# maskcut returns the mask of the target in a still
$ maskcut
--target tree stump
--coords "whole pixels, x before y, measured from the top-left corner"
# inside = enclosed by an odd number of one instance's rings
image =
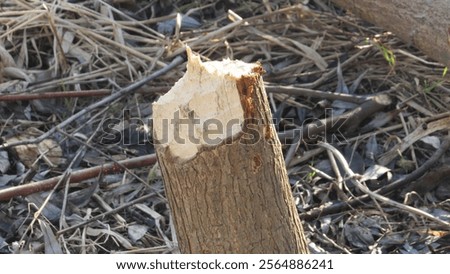
[[[274,128],[261,74],[263,70],[260,64],[250,64],[231,60],[203,62],[187,48],[188,61],[186,74],[178,81],[170,91],[153,104],[153,122],[155,146],[165,185],[166,193],[174,222],[181,253],[308,253],[307,245],[289,185],[280,143]]]

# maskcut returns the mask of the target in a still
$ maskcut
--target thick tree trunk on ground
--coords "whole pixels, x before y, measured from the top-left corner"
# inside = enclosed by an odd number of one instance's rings
[[[447,66],[450,66],[450,1],[446,0],[435,0],[431,1],[423,0],[397,0],[393,1],[389,0],[331,0],[336,4],[349,10],[356,15],[376,25],[393,32],[405,42],[415,46],[429,56]]]
[[[307,253],[307,246],[288,181],[280,144],[275,131],[261,76],[262,70],[259,64],[246,64],[239,61],[201,62],[199,57],[192,55],[188,48],[188,69],[184,77],[177,82],[170,92],[159,99],[154,105],[154,135],[158,157],[166,187],[166,192],[174,221],[180,248],[183,253]]]

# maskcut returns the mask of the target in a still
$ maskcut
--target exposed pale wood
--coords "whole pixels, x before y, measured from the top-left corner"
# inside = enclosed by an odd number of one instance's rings
[[[432,58],[447,66],[450,66],[450,24],[450,1],[446,0],[435,0],[431,1],[419,0],[395,0],[397,1],[383,0],[372,1],[370,0],[333,0],[334,3],[351,11],[356,15],[374,24],[394,33],[405,42],[418,48]]]
[[[166,188],[166,193],[173,216],[180,249],[184,253],[307,253],[306,242],[290,188],[279,141],[271,121],[272,117],[266,97],[261,75],[262,69],[259,64],[248,64],[238,61],[208,62],[202,63],[199,57],[192,55],[188,49],[189,62],[186,75],[176,83],[169,93],[160,98],[154,105],[154,135],[156,142],[156,149]],[[204,123],[209,119],[215,119],[224,125],[235,119],[240,122],[225,130],[219,131],[217,127],[206,127]],[[202,139],[198,142],[188,142],[181,145],[170,135],[175,133],[185,138]],[[168,119],[172,120],[175,115],[181,115],[172,123],[168,123],[169,138],[163,138],[164,133],[163,120]],[[194,130],[181,129],[181,122],[192,123]],[[217,138],[210,143],[205,136],[214,131],[210,139]]]

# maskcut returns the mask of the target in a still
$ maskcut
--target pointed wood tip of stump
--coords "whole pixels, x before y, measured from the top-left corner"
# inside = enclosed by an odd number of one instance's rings
[[[153,127],[156,149],[169,149],[173,157],[185,161],[194,157],[202,148],[220,145],[226,140],[242,133],[242,127],[245,117],[238,83],[244,78],[251,77],[260,77],[263,71],[259,64],[251,64],[236,60],[210,61],[202,62],[199,56],[193,53],[190,48],[186,47],[188,59],[187,71],[183,77],[177,81],[170,91],[153,104]]]

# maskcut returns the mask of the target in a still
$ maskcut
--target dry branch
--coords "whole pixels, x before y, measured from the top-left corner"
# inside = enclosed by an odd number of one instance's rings
[[[132,158],[115,163],[111,163],[73,172],[70,175],[69,183],[76,183],[87,179],[94,178],[102,174],[105,175],[123,172],[125,168],[129,169],[149,166],[156,163],[156,156],[154,154]],[[64,175],[59,176],[44,180],[23,185],[12,187],[0,190],[0,201],[4,201],[19,196],[24,196],[43,191],[51,190]]]
[[[450,229],[450,223],[442,220],[422,210],[406,205],[400,203],[383,196],[377,193],[373,192],[366,186],[361,183],[357,178],[356,174],[351,170],[347,161],[340,151],[335,148],[331,145],[327,143],[321,143],[318,145],[324,147],[329,150],[330,150],[340,163],[346,174],[349,178],[348,179],[361,191],[369,196],[370,198],[375,199],[381,202],[400,209],[407,212],[417,215],[421,216],[428,219],[440,224]]]
[[[334,132],[344,133],[346,131],[353,131],[360,125],[363,120],[380,111],[390,105],[392,101],[388,95],[384,94],[379,94],[379,95],[368,97],[364,103],[353,109],[340,115],[332,116],[309,123],[298,129],[285,131],[279,134],[279,139],[284,140],[295,135],[295,132],[299,133],[300,140],[306,140],[317,139],[318,135],[327,132],[327,133]]]
[[[112,91],[105,89],[100,89],[98,90],[91,90],[75,91],[53,92],[30,93],[18,94],[10,94],[0,95],[0,102],[4,102],[11,101],[13,102],[18,101],[25,101],[34,100],[62,98],[85,97],[93,97],[110,95]]]
[[[397,180],[386,186],[379,189],[375,193],[382,195],[389,193],[396,190],[400,190],[404,186],[418,179],[432,168],[450,148],[450,136],[446,136],[441,146],[422,166],[411,173],[402,178]],[[355,198],[349,201],[343,202],[338,202],[333,204],[329,206],[311,209],[308,212],[300,214],[301,218],[306,220],[310,220],[318,217],[345,211],[350,208],[355,207],[360,204],[370,201],[370,196],[366,194]]]
[[[268,85],[267,84],[266,89],[267,92],[282,93],[294,96],[295,95],[305,97],[311,97],[332,100],[338,100],[360,104],[366,101],[370,100],[371,96],[363,96],[351,94],[337,93],[323,91],[305,88],[292,86]]]
[[[434,121],[427,123],[422,124],[419,126],[411,133],[407,136],[398,144],[389,151],[382,156],[377,162],[381,165],[387,165],[395,158],[400,155],[414,143],[420,139],[431,134],[431,133],[442,130],[450,130],[450,116],[444,118]]]

